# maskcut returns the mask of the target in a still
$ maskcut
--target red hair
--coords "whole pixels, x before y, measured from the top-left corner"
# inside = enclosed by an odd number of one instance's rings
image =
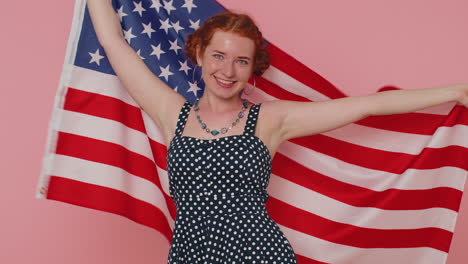
[[[206,48],[209,44],[214,33],[217,30],[228,32],[233,32],[250,39],[254,41],[255,46],[254,61],[253,74],[259,76],[270,66],[270,57],[265,45],[264,44],[264,40],[261,32],[252,19],[247,14],[237,14],[230,11],[226,11],[218,14],[208,19],[193,33],[187,37],[184,48],[186,56],[194,63],[197,64],[196,55],[197,46],[200,48],[200,52],[202,55]]]

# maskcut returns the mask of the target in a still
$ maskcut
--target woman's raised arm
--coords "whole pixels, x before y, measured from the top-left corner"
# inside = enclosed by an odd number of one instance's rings
[[[87,3],[92,22],[99,41],[105,51],[111,65],[120,80],[131,96],[137,103],[153,120],[156,124],[166,132],[174,127],[180,108],[185,101],[184,97],[172,89],[156,76],[150,70],[124,38],[123,33],[118,16],[112,7],[111,0],[88,0]]]
[[[337,128],[364,118],[368,116],[379,115],[386,115],[412,112],[439,104],[452,101],[456,101],[468,107],[468,83],[431,88],[407,90],[399,90],[385,91],[365,96],[360,96],[346,97],[332,100],[316,102],[274,101],[274,111],[281,121],[280,126],[277,130],[279,134],[279,138],[283,141],[293,138],[305,136],[320,133]]]

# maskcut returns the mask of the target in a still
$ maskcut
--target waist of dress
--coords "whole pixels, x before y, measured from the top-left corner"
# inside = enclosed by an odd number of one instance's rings
[[[252,193],[245,193],[215,194],[184,195],[180,195],[173,198],[175,202],[177,210],[177,214],[181,216],[196,216],[200,217],[204,216],[223,215],[241,214],[246,213],[252,214],[266,212],[265,204],[268,199],[268,194],[265,192],[260,194]]]

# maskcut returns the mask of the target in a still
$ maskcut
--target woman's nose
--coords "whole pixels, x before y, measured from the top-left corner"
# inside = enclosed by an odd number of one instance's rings
[[[222,70],[223,74],[227,77],[232,77],[234,75],[235,71],[234,66],[232,62],[226,61],[227,62],[223,64],[223,68]]]

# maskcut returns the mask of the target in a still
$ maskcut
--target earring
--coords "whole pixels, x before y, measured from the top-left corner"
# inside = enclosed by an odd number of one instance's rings
[[[245,87],[244,90],[244,94],[249,95],[252,91],[253,89],[254,91],[255,87],[256,79],[254,75],[253,82],[253,87],[249,93],[246,92]]]
[[[196,64],[194,70],[193,68],[192,81],[194,84],[198,84],[198,81],[195,81],[195,77],[194,79],[196,69],[199,68],[201,69],[202,68],[197,65]],[[200,80],[201,82],[201,79]]]

